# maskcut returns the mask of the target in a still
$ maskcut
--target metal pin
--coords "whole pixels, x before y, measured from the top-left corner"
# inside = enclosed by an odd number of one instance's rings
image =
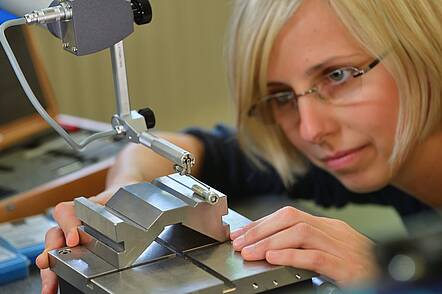
[[[213,205],[217,203],[219,199],[219,195],[209,189],[210,190],[207,190],[204,188],[196,184],[195,183],[192,187],[192,189],[197,195],[201,197],[205,200],[210,204]]]

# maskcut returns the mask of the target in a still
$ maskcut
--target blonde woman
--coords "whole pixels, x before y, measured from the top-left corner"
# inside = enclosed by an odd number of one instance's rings
[[[370,0],[236,0],[234,4],[228,49],[231,87],[237,110],[237,131],[220,126],[211,131],[192,129],[183,134],[165,135],[171,140],[194,153],[199,160],[194,174],[231,197],[250,197],[257,194],[286,192],[295,197],[309,198],[324,206],[342,206],[350,202],[386,204],[396,208],[401,217],[442,206],[442,134],[441,130],[442,32],[442,6],[439,0],[398,0],[394,1]],[[234,248],[247,260],[266,260],[271,263],[313,270],[332,279],[343,286],[373,278],[377,271],[371,252],[372,241],[342,221],[314,216],[287,206],[231,234]],[[122,185],[154,178],[171,172],[168,164],[141,146],[129,146],[118,159],[108,178],[108,190],[94,199],[103,204],[115,189]],[[78,245],[77,221],[70,202],[56,206],[55,215],[60,227],[47,232],[46,249]],[[37,262],[42,271],[44,293],[55,292],[56,278],[48,269],[47,255],[42,253]]]

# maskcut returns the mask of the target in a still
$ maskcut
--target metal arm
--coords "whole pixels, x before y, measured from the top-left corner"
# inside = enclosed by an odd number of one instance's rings
[[[80,151],[86,147],[90,142],[103,137],[117,134],[125,136],[129,141],[146,146],[155,152],[173,162],[176,171],[183,175],[191,173],[191,169],[195,162],[193,155],[187,151],[175,145],[148,132],[149,127],[144,117],[137,112],[130,110],[130,104],[123,44],[122,39],[132,32],[134,28],[121,29],[119,24],[119,31],[117,35],[96,42],[90,38],[90,32],[85,29],[85,24],[76,18],[83,20],[82,13],[86,11],[90,13],[93,8],[88,0],[57,0],[61,4],[51,7],[41,9],[25,15],[24,18],[3,24],[0,28],[0,41],[25,92],[37,111],[65,140],[73,149]],[[61,36],[65,49],[77,55],[88,54],[97,50],[109,42],[115,45],[110,45],[116,98],[117,113],[112,119],[112,130],[94,135],[79,144],[72,139],[47,113],[36,98],[28,84],[19,66],[4,34],[4,30],[11,26],[26,24],[55,24],[65,29],[65,35]],[[123,19],[123,23],[127,23],[129,17],[133,27],[133,7],[125,0],[102,0],[107,14],[113,13],[109,7],[128,9],[131,11],[118,12],[117,16]],[[94,18],[90,25],[96,29],[103,28],[111,29],[116,21],[112,20],[107,27],[109,15],[103,16],[97,11],[99,18],[104,24],[100,23],[98,28],[95,25],[98,19]],[[0,7],[9,7],[5,4],[14,4],[6,0]],[[119,38],[118,43],[112,43],[113,38]],[[43,3],[39,2],[38,5],[48,5],[47,0]],[[16,12],[19,8],[14,6]]]
[[[118,116],[122,117],[130,114],[130,102],[128,86],[125,60],[123,40],[119,42],[110,48],[111,54],[113,73],[114,83],[116,98],[116,107]]]
[[[148,132],[148,128],[144,117],[137,112],[130,109],[130,98],[128,89],[126,68],[123,41],[122,40],[110,49],[111,53],[116,100],[117,113],[112,120],[112,125],[118,134],[122,134],[130,141],[134,143],[141,144],[149,148],[158,154],[168,159],[173,162],[176,171],[183,175],[191,173],[191,169],[195,163],[193,155],[187,151],[171,143]]]

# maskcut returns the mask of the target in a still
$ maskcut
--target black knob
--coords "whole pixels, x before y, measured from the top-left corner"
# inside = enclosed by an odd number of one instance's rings
[[[146,24],[150,23],[152,19],[152,9],[149,0],[131,0],[131,4],[134,16],[134,22],[139,25]]]
[[[154,112],[149,108],[143,108],[138,111],[138,113],[144,117],[146,124],[147,128],[150,129],[155,127],[155,122],[156,124]]]

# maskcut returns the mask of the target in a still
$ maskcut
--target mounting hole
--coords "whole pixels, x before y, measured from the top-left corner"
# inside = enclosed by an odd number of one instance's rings
[[[274,280],[272,281],[274,286],[278,286],[278,281],[276,280]]]
[[[58,253],[62,255],[65,255],[71,253],[71,250],[69,249],[61,249],[63,250],[59,250]]]
[[[255,290],[259,288],[258,284],[256,283],[252,283],[252,286]]]

